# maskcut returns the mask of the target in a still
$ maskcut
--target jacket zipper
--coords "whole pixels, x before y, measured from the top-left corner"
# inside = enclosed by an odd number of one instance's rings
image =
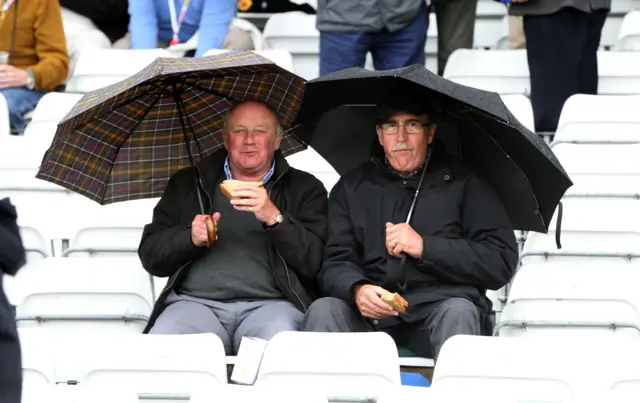
[[[279,257],[283,264],[287,280],[287,283],[290,290],[295,296],[302,307],[304,312],[306,313],[307,309],[305,304],[302,301],[299,295],[297,294],[292,285],[288,267],[284,259],[277,250],[276,248],[272,248],[276,251],[277,256]],[[288,170],[288,168],[274,180],[274,185],[285,175]],[[271,197],[271,191],[270,189],[267,196]]]

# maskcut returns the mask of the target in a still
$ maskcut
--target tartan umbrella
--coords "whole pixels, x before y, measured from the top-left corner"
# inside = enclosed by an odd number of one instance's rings
[[[304,79],[275,65],[272,61],[250,52],[238,50],[201,58],[160,58],[138,73],[120,82],[87,94],[81,99],[59,124],[50,148],[46,152],[36,177],[57,184],[87,197],[103,205],[116,202],[161,196],[171,175],[180,169],[197,164],[201,159],[223,147],[222,132],[225,115],[234,105],[246,101],[259,101],[265,103],[278,115],[280,123],[285,130],[290,127],[298,111],[303,93]],[[286,156],[305,149],[306,145],[285,132],[280,151]]]

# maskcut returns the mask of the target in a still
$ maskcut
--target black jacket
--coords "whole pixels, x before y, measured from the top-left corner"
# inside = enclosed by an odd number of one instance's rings
[[[454,297],[467,298],[486,314],[491,307],[485,295],[487,289],[498,289],[508,282],[515,271],[518,259],[518,251],[513,229],[501,203],[490,186],[460,161],[449,156],[441,146],[435,147],[410,224],[423,237],[424,243],[422,259],[409,258],[407,262],[407,290],[401,294],[409,303],[409,310],[399,318],[389,318],[384,321],[388,326],[403,320],[408,323],[423,319],[427,313],[419,307]],[[379,146],[378,151],[371,161],[343,176],[331,192],[329,203],[329,232],[323,266],[319,274],[319,284],[323,294],[339,298],[353,303],[353,287],[358,284],[369,283],[381,286],[392,292],[396,292],[400,259],[388,256],[385,246],[385,223],[389,221],[395,224],[405,222],[420,174],[406,180],[389,171]]]
[[[14,275],[25,263],[25,253],[16,221],[17,217],[15,209],[10,203],[9,199],[1,199],[0,204],[0,403],[19,403],[21,399],[22,376],[20,347],[18,338],[13,310],[4,294],[2,276],[6,274]]]
[[[268,232],[271,245],[271,256],[275,279],[285,295],[298,309],[304,312],[318,295],[317,284],[317,274],[321,266],[326,233],[327,193],[322,183],[312,175],[290,167],[282,155],[276,151],[276,161],[271,198],[284,217],[284,222]],[[170,290],[182,281],[190,263],[206,254],[208,248],[194,246],[191,240],[191,223],[195,215],[200,214],[196,190],[195,169],[190,167],[182,170],[172,176],[159,203],[154,209],[152,222],[144,228],[139,251],[139,255],[144,268],[151,274],[158,277],[170,277],[155,306],[145,333],[149,331],[164,308],[164,301]],[[204,187],[212,197],[223,169],[226,150],[221,150],[203,160],[199,165]],[[214,205],[208,213],[216,211]]]

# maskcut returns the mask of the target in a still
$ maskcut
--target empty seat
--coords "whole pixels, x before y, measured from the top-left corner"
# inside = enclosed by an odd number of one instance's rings
[[[514,94],[510,95],[501,95],[502,100],[513,115],[517,118],[519,122],[531,131],[535,132],[534,119],[531,101],[525,96],[521,94]]]
[[[215,402],[236,403],[253,403],[257,402],[264,403],[327,403],[327,398],[313,390],[292,387],[288,388],[274,388],[253,386],[233,385],[229,384],[215,387],[212,391],[195,394],[189,399],[189,403],[211,403]]]
[[[118,332],[129,332],[140,333],[146,324],[152,308],[153,300],[150,277],[141,267],[139,260],[124,258],[117,259],[83,258],[48,258],[33,264],[27,265],[20,270],[15,280],[17,299],[16,319],[19,327],[92,328],[98,328]]]
[[[563,199],[563,212],[561,234],[562,249],[557,249],[555,239],[556,215],[552,220],[548,234],[529,232],[521,256],[521,265],[535,263],[556,262],[560,263],[567,262],[598,259],[601,263],[623,261],[628,261],[628,259],[640,257],[640,202],[634,198],[576,197],[568,197]]]
[[[399,363],[397,349],[394,341],[388,334],[379,332],[369,333],[323,333],[301,332],[282,332],[273,337],[269,342],[264,352],[255,386],[274,388],[279,389],[288,388],[294,385],[301,390],[313,390],[328,396],[372,396],[389,386],[400,385]]]
[[[567,195],[579,195],[622,196],[635,197],[640,194],[640,143],[636,144],[578,144],[561,143],[553,145],[552,150],[575,185],[567,190]]]
[[[0,93],[0,137],[6,136],[10,135],[10,131],[9,114],[7,103],[5,97]]]
[[[76,104],[82,98],[82,94],[74,94],[66,93],[52,92],[44,95],[38,103],[33,112],[31,121],[28,124],[24,133],[25,136],[38,136],[46,138],[52,141],[56,131],[58,124]]]
[[[627,95],[640,94],[640,69],[636,66],[640,66],[640,52],[606,51],[598,51],[598,69],[599,75],[598,94],[603,95]]]
[[[59,375],[68,380],[76,380],[82,385],[93,387],[105,387],[132,390],[142,398],[181,398],[186,401],[192,394],[209,391],[218,385],[227,384],[227,372],[224,348],[221,340],[213,334],[173,335],[126,335],[120,334],[89,339],[83,345],[69,346],[58,362]]]
[[[526,94],[530,93],[529,73],[526,50],[481,50],[459,49],[452,53],[445,68],[444,77],[450,80],[467,86],[504,94]]]
[[[626,14],[623,20],[620,28],[616,50],[623,51],[640,51],[640,10],[634,10]]]
[[[55,365],[55,350],[50,347],[48,343],[42,338],[42,334],[35,329],[18,329],[18,333],[21,346],[23,389],[34,388],[56,384]]]
[[[257,50],[253,52],[272,61],[277,65],[282,68],[291,72],[294,72],[294,68],[293,61],[291,54],[287,51],[283,49],[269,49],[267,50]],[[206,52],[204,56],[210,56],[219,54],[230,51],[225,49],[213,49]]]
[[[314,79],[319,76],[319,33],[316,28],[315,23],[315,15],[311,15],[295,11],[297,12],[278,13],[271,16],[268,20],[263,31],[265,42],[269,48],[286,50],[292,55],[293,59],[294,72],[298,75],[308,80]]]
[[[473,47],[483,49],[495,49],[498,42],[502,34],[503,20],[506,13],[506,7],[502,4],[494,2],[478,1],[476,12]]]
[[[73,74],[69,79],[65,90],[66,92],[85,93],[110,85],[125,79],[139,72],[160,57],[177,57],[174,53],[164,49],[151,49],[135,50],[113,49],[98,49],[90,51],[85,51],[79,55]]]
[[[305,171],[313,175],[322,182],[328,193],[330,191],[340,178],[340,177],[333,167],[319,154],[310,147],[305,150],[294,154],[287,157],[287,162],[293,167],[300,170]]]
[[[640,142],[640,117],[637,112],[640,101],[640,96],[634,95],[619,95],[615,96],[599,95],[587,95],[580,94],[570,97],[564,104],[553,142],[597,142],[601,143],[616,142]]]
[[[23,389],[21,403],[41,403],[45,402],[50,403],[138,403],[138,397],[135,393],[117,388],[92,388],[79,385],[49,385],[45,386],[30,386]]]
[[[637,284],[640,284],[640,262],[633,264],[625,261],[600,263],[596,260],[566,263],[532,264],[523,266],[517,273],[511,285],[508,300],[496,329],[501,337],[549,337],[555,340],[559,337],[580,338],[588,336],[600,336],[605,337],[628,336],[640,338],[640,297],[637,291]],[[615,281],[602,280],[607,278]]]

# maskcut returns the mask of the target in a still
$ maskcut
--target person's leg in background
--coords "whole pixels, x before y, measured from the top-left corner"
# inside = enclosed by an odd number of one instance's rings
[[[250,32],[247,31],[231,24],[223,42],[223,49],[235,50],[236,49],[251,50],[256,49]]]
[[[579,74],[580,79],[579,86],[579,93],[584,94],[596,95],[598,90],[598,68],[597,53],[599,46],[603,27],[608,14],[608,11],[595,11],[588,15],[586,35],[583,48],[582,59]]]
[[[559,12],[549,15],[524,16],[524,25],[528,62],[530,73],[531,99],[535,122],[535,128],[537,132],[552,132],[556,130],[562,108],[567,99],[580,91],[580,74],[584,44],[586,36],[589,15],[572,8],[563,8]]]
[[[425,47],[428,24],[427,11],[427,5],[423,4],[418,15],[406,26],[394,32],[386,32],[373,35],[373,41],[371,50],[373,59],[374,66],[376,70],[386,70],[404,67],[415,64],[425,65]]]
[[[462,48],[472,48],[474,41],[474,34],[477,5],[477,0],[434,0],[432,4],[435,9],[438,32],[438,74],[442,76],[449,57],[456,50]]]
[[[20,403],[21,399],[22,381],[22,375],[21,352],[13,311],[4,293],[3,286],[3,277],[2,270],[0,270],[0,402],[5,403]]]
[[[23,132],[26,126],[26,122],[25,115],[34,110],[39,101],[47,92],[31,90],[24,88],[6,88],[4,89],[0,89],[0,94],[5,97],[9,111],[10,125],[11,134],[19,134]]]
[[[320,77],[333,72],[352,67],[364,67],[366,56],[370,49],[371,34],[362,33],[334,32],[320,31],[320,45],[319,56],[320,62],[319,71]]]
[[[509,49],[525,49],[526,45],[523,24],[523,18],[519,16],[508,16],[508,33]]]

